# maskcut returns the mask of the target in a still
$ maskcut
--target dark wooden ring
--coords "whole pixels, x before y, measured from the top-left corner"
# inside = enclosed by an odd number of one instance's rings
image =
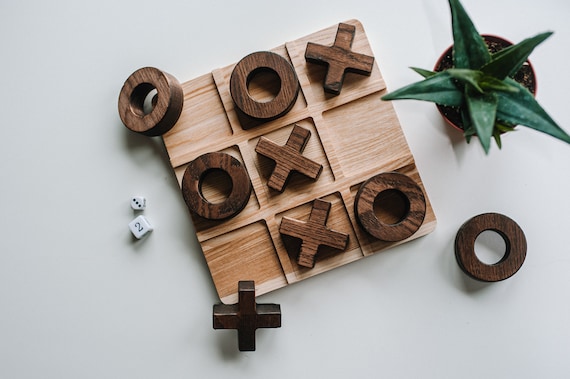
[[[237,108],[245,114],[253,118],[263,120],[270,120],[280,117],[288,112],[293,106],[297,98],[299,92],[300,86],[297,76],[292,66],[286,59],[279,55],[271,52],[256,52],[248,55],[238,62],[232,72],[230,79],[230,90],[231,96]],[[259,70],[269,70],[277,74],[280,80],[280,89],[276,97],[267,102],[258,102],[249,95],[248,88],[249,81]]]
[[[501,281],[508,278],[515,274],[521,267],[526,257],[527,243],[524,233],[520,227],[516,222],[504,215],[495,213],[486,213],[474,217],[465,222],[460,228],[456,236],[455,243],[455,254],[459,267],[469,276],[480,281],[491,282]],[[475,252],[475,241],[479,234],[486,230],[490,230],[496,232],[504,239],[506,247],[506,252],[502,259],[498,262],[494,264],[485,264],[478,259]]]
[[[189,209],[198,215],[206,219],[215,220],[223,220],[237,215],[246,205],[250,197],[252,188],[250,180],[246,170],[238,160],[227,153],[214,152],[204,154],[192,161],[185,170],[182,181],[182,191],[183,197]],[[220,169],[227,173],[231,179],[232,183],[232,188],[230,193],[226,200],[220,203],[213,204],[207,201],[204,197],[201,191],[201,183],[207,172],[214,169]]]
[[[169,131],[176,123],[181,113],[183,106],[183,91],[181,85],[174,76],[152,67],[144,67],[131,74],[124,84],[119,95],[118,107],[121,120],[129,130],[149,136],[159,136]],[[151,113],[145,114],[143,108],[145,98],[154,89],[158,90],[154,100]]]
[[[395,172],[382,173],[372,177],[362,184],[356,196],[355,203],[355,214],[359,224],[364,230],[374,237],[386,241],[400,241],[413,235],[421,226],[425,217],[426,209],[426,203],[425,198],[421,189],[409,176]],[[379,194],[387,190],[397,190],[408,200],[408,210],[403,219],[394,224],[388,224],[381,221],[374,212],[374,203]]]

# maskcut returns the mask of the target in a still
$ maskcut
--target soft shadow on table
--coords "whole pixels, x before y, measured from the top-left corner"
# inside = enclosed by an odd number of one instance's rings
[[[457,289],[467,294],[474,294],[489,290],[491,289],[493,283],[483,282],[473,279],[465,274],[460,268],[456,260],[454,250],[455,235],[453,235],[449,242],[446,245],[444,249],[440,254],[442,271],[448,281]]]
[[[215,330],[215,334],[216,342],[213,347],[216,347],[221,358],[225,360],[234,361],[238,360],[243,352],[240,352],[238,348],[238,335],[237,330]]]
[[[122,127],[123,131],[124,142],[126,149],[132,157],[142,164],[148,160],[149,161],[153,160],[162,162],[166,173],[172,173],[172,177],[174,177],[173,169],[170,165],[168,156],[161,137],[150,137],[135,133],[127,129],[124,125],[121,124],[117,127]]]
[[[256,354],[261,355],[261,350],[270,350],[271,348],[272,340],[277,337],[276,333],[281,333],[280,327],[276,329],[258,329],[256,332],[256,351],[246,352],[239,351],[238,346],[238,334],[237,330],[215,330],[216,343],[214,345],[218,350],[220,358],[226,361],[238,361],[247,356],[255,356]]]
[[[188,257],[191,259],[191,264],[200,268],[201,275],[207,280],[211,280],[210,274],[200,245],[197,240],[195,231],[191,216],[183,199],[180,187],[173,168],[170,164],[170,160],[163,141],[161,137],[148,137],[128,130],[121,122],[117,127],[123,128],[123,142],[127,153],[136,163],[141,170],[145,170],[145,162],[161,162],[162,166],[159,170],[161,180],[167,178],[169,191],[164,196],[174,197],[180,203],[177,207],[180,211],[181,216],[186,217],[187,222],[176,223],[174,226],[177,230],[171,232],[181,240]],[[132,244],[135,248],[139,245],[143,244],[145,239],[151,239],[156,230],[139,240],[132,238]],[[213,302],[219,302],[219,298],[214,286],[210,286]]]
[[[438,120],[437,125],[440,130],[446,135],[449,140],[456,158],[456,160],[460,165],[466,155],[466,151],[468,144],[462,132],[449,125],[439,114],[437,114]],[[477,139],[475,138],[469,143],[478,143]]]

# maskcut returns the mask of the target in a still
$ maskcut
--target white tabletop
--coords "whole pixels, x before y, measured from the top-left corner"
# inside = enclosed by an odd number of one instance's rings
[[[558,378],[570,375],[570,279],[569,216],[570,206],[570,145],[526,128],[505,136],[501,152],[495,146],[487,157],[476,140],[468,146],[457,132],[445,125],[433,105],[410,100],[394,104],[439,222],[431,235],[257,298],[260,303],[281,303],[283,327],[257,331],[257,352],[239,353],[236,332],[212,330],[212,306],[219,301],[162,142],[129,132],[120,122],[116,101],[124,80],[139,67],[154,66],[169,72],[183,82],[235,62],[251,52],[274,47],[353,17],[362,21],[388,88],[393,90],[420,78],[408,66],[428,68],[451,42],[449,9],[446,0],[352,1],[228,1],[226,5],[216,1],[23,1],[3,2],[0,6],[0,105],[1,144],[0,253],[0,378],[199,378],[242,377],[389,378]],[[530,56],[538,75],[538,100],[559,124],[570,131],[569,89],[570,2],[563,0],[463,0],[480,32],[501,35],[515,42],[548,29],[556,33]],[[527,258],[519,273],[502,283],[482,284],[466,277],[457,266],[453,250],[454,237],[464,220],[483,212],[500,212],[514,219],[524,229],[528,242]],[[145,214],[156,229],[144,240],[134,241],[126,225],[135,217],[128,200],[135,194],[147,197]]]

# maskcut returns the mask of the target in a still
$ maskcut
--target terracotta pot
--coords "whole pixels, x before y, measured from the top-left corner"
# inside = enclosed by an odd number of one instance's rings
[[[537,88],[535,72],[530,62],[527,60],[513,78],[524,86],[535,96]],[[437,107],[440,113],[447,123],[462,132],[464,131],[460,112],[458,108],[454,107],[444,106],[436,104]],[[513,44],[509,41],[497,36],[489,35],[482,35],[491,53],[495,53]],[[454,67],[453,66],[452,54],[453,44],[443,53],[437,61],[433,71],[440,71]]]

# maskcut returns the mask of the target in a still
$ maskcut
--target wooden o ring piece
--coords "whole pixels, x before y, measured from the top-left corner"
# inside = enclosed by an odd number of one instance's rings
[[[250,180],[245,169],[237,159],[226,153],[214,152],[204,154],[192,161],[185,170],[182,181],[182,191],[183,197],[189,209],[198,215],[206,219],[215,220],[223,220],[237,215],[246,205],[250,197],[252,188]],[[223,202],[214,204],[206,200],[203,195],[201,189],[202,181],[207,173],[214,169],[218,169],[227,173],[231,179],[232,183],[231,191],[228,197]]]
[[[256,52],[248,55],[238,62],[234,68],[230,78],[230,90],[231,96],[237,108],[245,114],[255,119],[264,120],[270,120],[280,117],[288,112],[293,106],[297,98],[299,92],[300,86],[297,76],[291,64],[283,57],[275,53],[265,51],[263,52]],[[278,93],[272,100],[265,102],[261,102],[257,101],[250,96],[248,90],[248,85],[253,76],[259,72],[264,70],[274,72],[280,78],[280,88]]]
[[[361,227],[372,236],[381,240],[394,242],[403,240],[413,235],[421,226],[425,217],[426,209],[426,203],[425,198],[421,189],[411,178],[403,174],[395,172],[382,173],[372,177],[362,184],[356,196],[355,203],[355,215]],[[374,203],[379,194],[388,190],[395,190],[401,193],[407,199],[408,205],[408,209],[402,220],[394,224],[383,223],[374,212]]]
[[[183,93],[181,85],[174,76],[152,67],[146,67],[133,72],[125,82],[120,92],[118,104],[119,114],[122,121],[129,130],[148,136],[159,136],[169,131],[177,121],[183,108]],[[154,88],[158,91],[153,101],[153,110],[146,115],[143,108],[145,99]]]
[[[460,228],[456,236],[455,243],[455,254],[459,267],[469,276],[480,281],[491,282],[501,281],[508,278],[515,274],[521,267],[526,257],[527,243],[524,233],[518,224],[507,216],[496,213],[486,213],[474,217],[465,222]],[[475,241],[479,234],[486,230],[490,230],[496,232],[504,239],[506,247],[506,252],[502,259],[498,262],[494,264],[486,264],[480,261],[477,257],[474,249],[475,245]]]

